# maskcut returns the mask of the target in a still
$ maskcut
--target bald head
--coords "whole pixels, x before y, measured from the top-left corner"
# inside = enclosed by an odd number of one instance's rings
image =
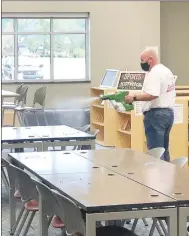
[[[142,51],[140,58],[141,58],[141,65],[142,69],[146,71],[150,71],[152,68],[153,67],[159,63],[159,61],[157,53],[154,49],[148,48],[150,49],[144,49],[146,50]]]

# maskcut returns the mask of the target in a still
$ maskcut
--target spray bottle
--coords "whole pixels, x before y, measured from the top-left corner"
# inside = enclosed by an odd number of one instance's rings
[[[112,103],[116,110],[117,109],[123,111],[129,111],[134,109],[134,108],[133,104],[129,104],[125,103],[125,96],[126,96],[130,93],[127,91],[120,91],[122,92],[118,92],[113,94],[106,95],[102,95],[100,96],[101,100],[108,100],[112,101]]]

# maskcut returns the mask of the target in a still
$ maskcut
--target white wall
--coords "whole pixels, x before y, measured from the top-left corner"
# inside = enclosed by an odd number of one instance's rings
[[[161,2],[161,56],[162,62],[168,66],[172,70],[174,74],[178,75],[177,84],[184,85],[189,85],[189,1],[186,2],[180,1],[176,2]]]
[[[131,70],[140,70],[140,60],[139,58],[141,50],[146,46],[160,46],[160,2],[150,2],[105,1],[103,2],[99,1],[95,2],[81,1],[70,2],[62,1],[2,1],[2,12],[9,13],[14,12],[54,12],[90,12],[91,44],[91,83],[79,84],[48,84],[48,94],[46,104],[47,107],[60,107],[62,102],[66,97],[79,96],[90,96],[90,87],[99,85],[101,78],[106,68],[114,68],[123,69],[126,67]],[[31,83],[28,96],[28,103],[32,104],[33,95],[34,91],[41,85],[32,85]],[[15,90],[17,85],[4,85],[3,89]]]

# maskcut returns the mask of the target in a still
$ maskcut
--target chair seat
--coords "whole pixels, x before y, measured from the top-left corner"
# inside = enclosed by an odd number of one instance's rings
[[[99,236],[138,236],[135,233],[125,228],[118,226],[106,226],[104,227],[100,227],[96,228],[96,235]]]
[[[38,203],[36,200],[31,200],[29,201],[24,204],[25,208],[29,211],[38,211],[39,210]]]
[[[65,227],[65,226],[61,220],[58,216],[53,216],[52,223],[51,223],[54,228],[61,228],[61,229]]]

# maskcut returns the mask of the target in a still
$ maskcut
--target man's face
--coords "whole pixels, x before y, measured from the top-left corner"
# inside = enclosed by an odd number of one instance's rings
[[[147,55],[144,54],[140,56],[142,57],[139,59],[141,59],[141,63],[146,63],[146,61],[149,65],[151,62],[151,57],[150,57]]]
[[[142,70],[147,71],[149,71],[152,61],[152,59],[149,55],[145,54],[142,54],[140,60],[141,58],[141,64],[140,62]]]

